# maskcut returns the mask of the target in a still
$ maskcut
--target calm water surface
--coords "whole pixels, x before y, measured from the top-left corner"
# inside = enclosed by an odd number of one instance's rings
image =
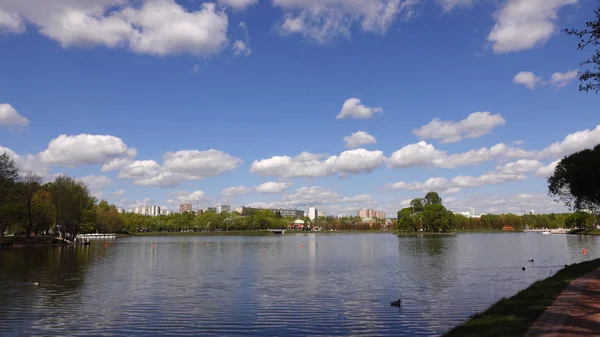
[[[513,234],[463,234],[445,237],[397,237],[391,234],[329,235],[287,235],[280,237],[196,237],[126,238],[84,247],[73,247],[0,250],[0,336],[93,336],[154,336],[158,335],[181,336],[213,335],[296,336],[366,335],[371,336],[437,336],[504,296],[510,296],[537,280],[550,276],[564,265],[600,257],[600,237],[588,237],[517,233]],[[390,307],[390,300],[402,298],[403,308]],[[585,247],[587,255],[580,253]]]

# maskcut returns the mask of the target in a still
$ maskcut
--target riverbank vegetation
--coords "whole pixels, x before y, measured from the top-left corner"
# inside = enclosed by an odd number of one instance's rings
[[[455,214],[445,208],[442,203],[442,198],[435,192],[430,192],[423,198],[418,198],[411,201],[410,206],[399,211],[395,229],[402,232],[439,232],[462,231],[470,232],[477,231],[521,231],[527,228],[575,228],[585,223],[573,220],[568,221],[570,214],[527,214],[523,215],[507,214],[491,214],[478,217],[468,217],[461,214]],[[590,222],[585,222],[586,226],[592,226]]]
[[[509,298],[502,299],[483,312],[472,316],[468,321],[446,333],[444,337],[478,337],[523,336],[529,328],[563,290],[574,280],[600,268],[600,259],[594,260],[568,266],[549,278],[536,282],[526,289]]]

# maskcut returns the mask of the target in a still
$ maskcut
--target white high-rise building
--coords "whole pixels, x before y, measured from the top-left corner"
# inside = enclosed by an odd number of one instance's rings
[[[150,215],[153,216],[157,216],[161,215],[161,208],[157,206],[151,206],[150,209]]]
[[[231,206],[229,205],[222,205],[220,204],[216,206],[216,212],[217,214],[224,213],[230,213],[231,211]]]
[[[318,216],[319,212],[318,211],[315,207],[309,207],[309,209],[308,216],[310,220],[315,220]]]
[[[469,213],[469,217],[474,218],[475,216],[475,209],[473,207],[469,207],[468,209]]]

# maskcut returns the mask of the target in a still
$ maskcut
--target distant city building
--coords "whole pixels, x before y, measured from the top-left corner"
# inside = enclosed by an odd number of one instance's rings
[[[373,219],[385,219],[385,212],[373,210],[374,209],[362,209],[356,214],[362,219],[370,218]]]
[[[157,216],[161,215],[161,208],[158,206],[151,206],[150,209],[150,216]]]
[[[220,204],[216,206],[216,212],[217,214],[224,213],[230,213],[232,208],[231,207],[230,205],[222,205]]]
[[[535,210],[529,210],[529,214],[531,215],[535,215],[536,214]]]
[[[184,203],[179,205],[179,213],[184,213],[193,211],[192,210],[192,204],[190,203]]]
[[[211,212],[215,213],[217,212],[217,208],[215,207],[207,207],[205,210],[205,212]]]
[[[326,217],[327,215],[327,213],[322,211],[319,211],[318,213],[318,217]]]
[[[309,207],[309,209],[308,216],[310,220],[315,220],[318,216],[318,210],[314,207]]]
[[[340,214],[339,213],[338,218],[343,218],[347,216],[344,214]]]
[[[475,209],[473,207],[469,207],[468,209],[469,217],[473,218],[474,216],[475,218]]]
[[[473,207],[469,207],[468,210],[469,211],[454,212],[452,213],[459,215],[461,215],[468,218],[479,218],[482,216],[475,213],[475,209]]]
[[[166,208],[161,208],[161,215],[166,216],[170,215],[171,213],[171,211]]]

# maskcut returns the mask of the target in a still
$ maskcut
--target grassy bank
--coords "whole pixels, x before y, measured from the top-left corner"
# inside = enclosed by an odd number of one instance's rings
[[[49,246],[58,246],[67,245],[67,243],[54,237],[48,236],[34,236],[27,238],[24,236],[6,236],[0,239],[0,246],[5,248],[12,247],[16,248],[19,247],[26,247]]]
[[[596,229],[574,229],[570,231],[569,230],[568,234],[585,235],[600,235],[600,230]]]
[[[468,321],[446,333],[444,337],[451,337],[486,336],[490,337],[501,336],[523,336],[529,328],[570,282],[600,267],[600,259],[584,262],[566,267],[554,275],[546,279],[536,282],[526,289],[507,299],[501,299],[484,312],[472,316]]]

